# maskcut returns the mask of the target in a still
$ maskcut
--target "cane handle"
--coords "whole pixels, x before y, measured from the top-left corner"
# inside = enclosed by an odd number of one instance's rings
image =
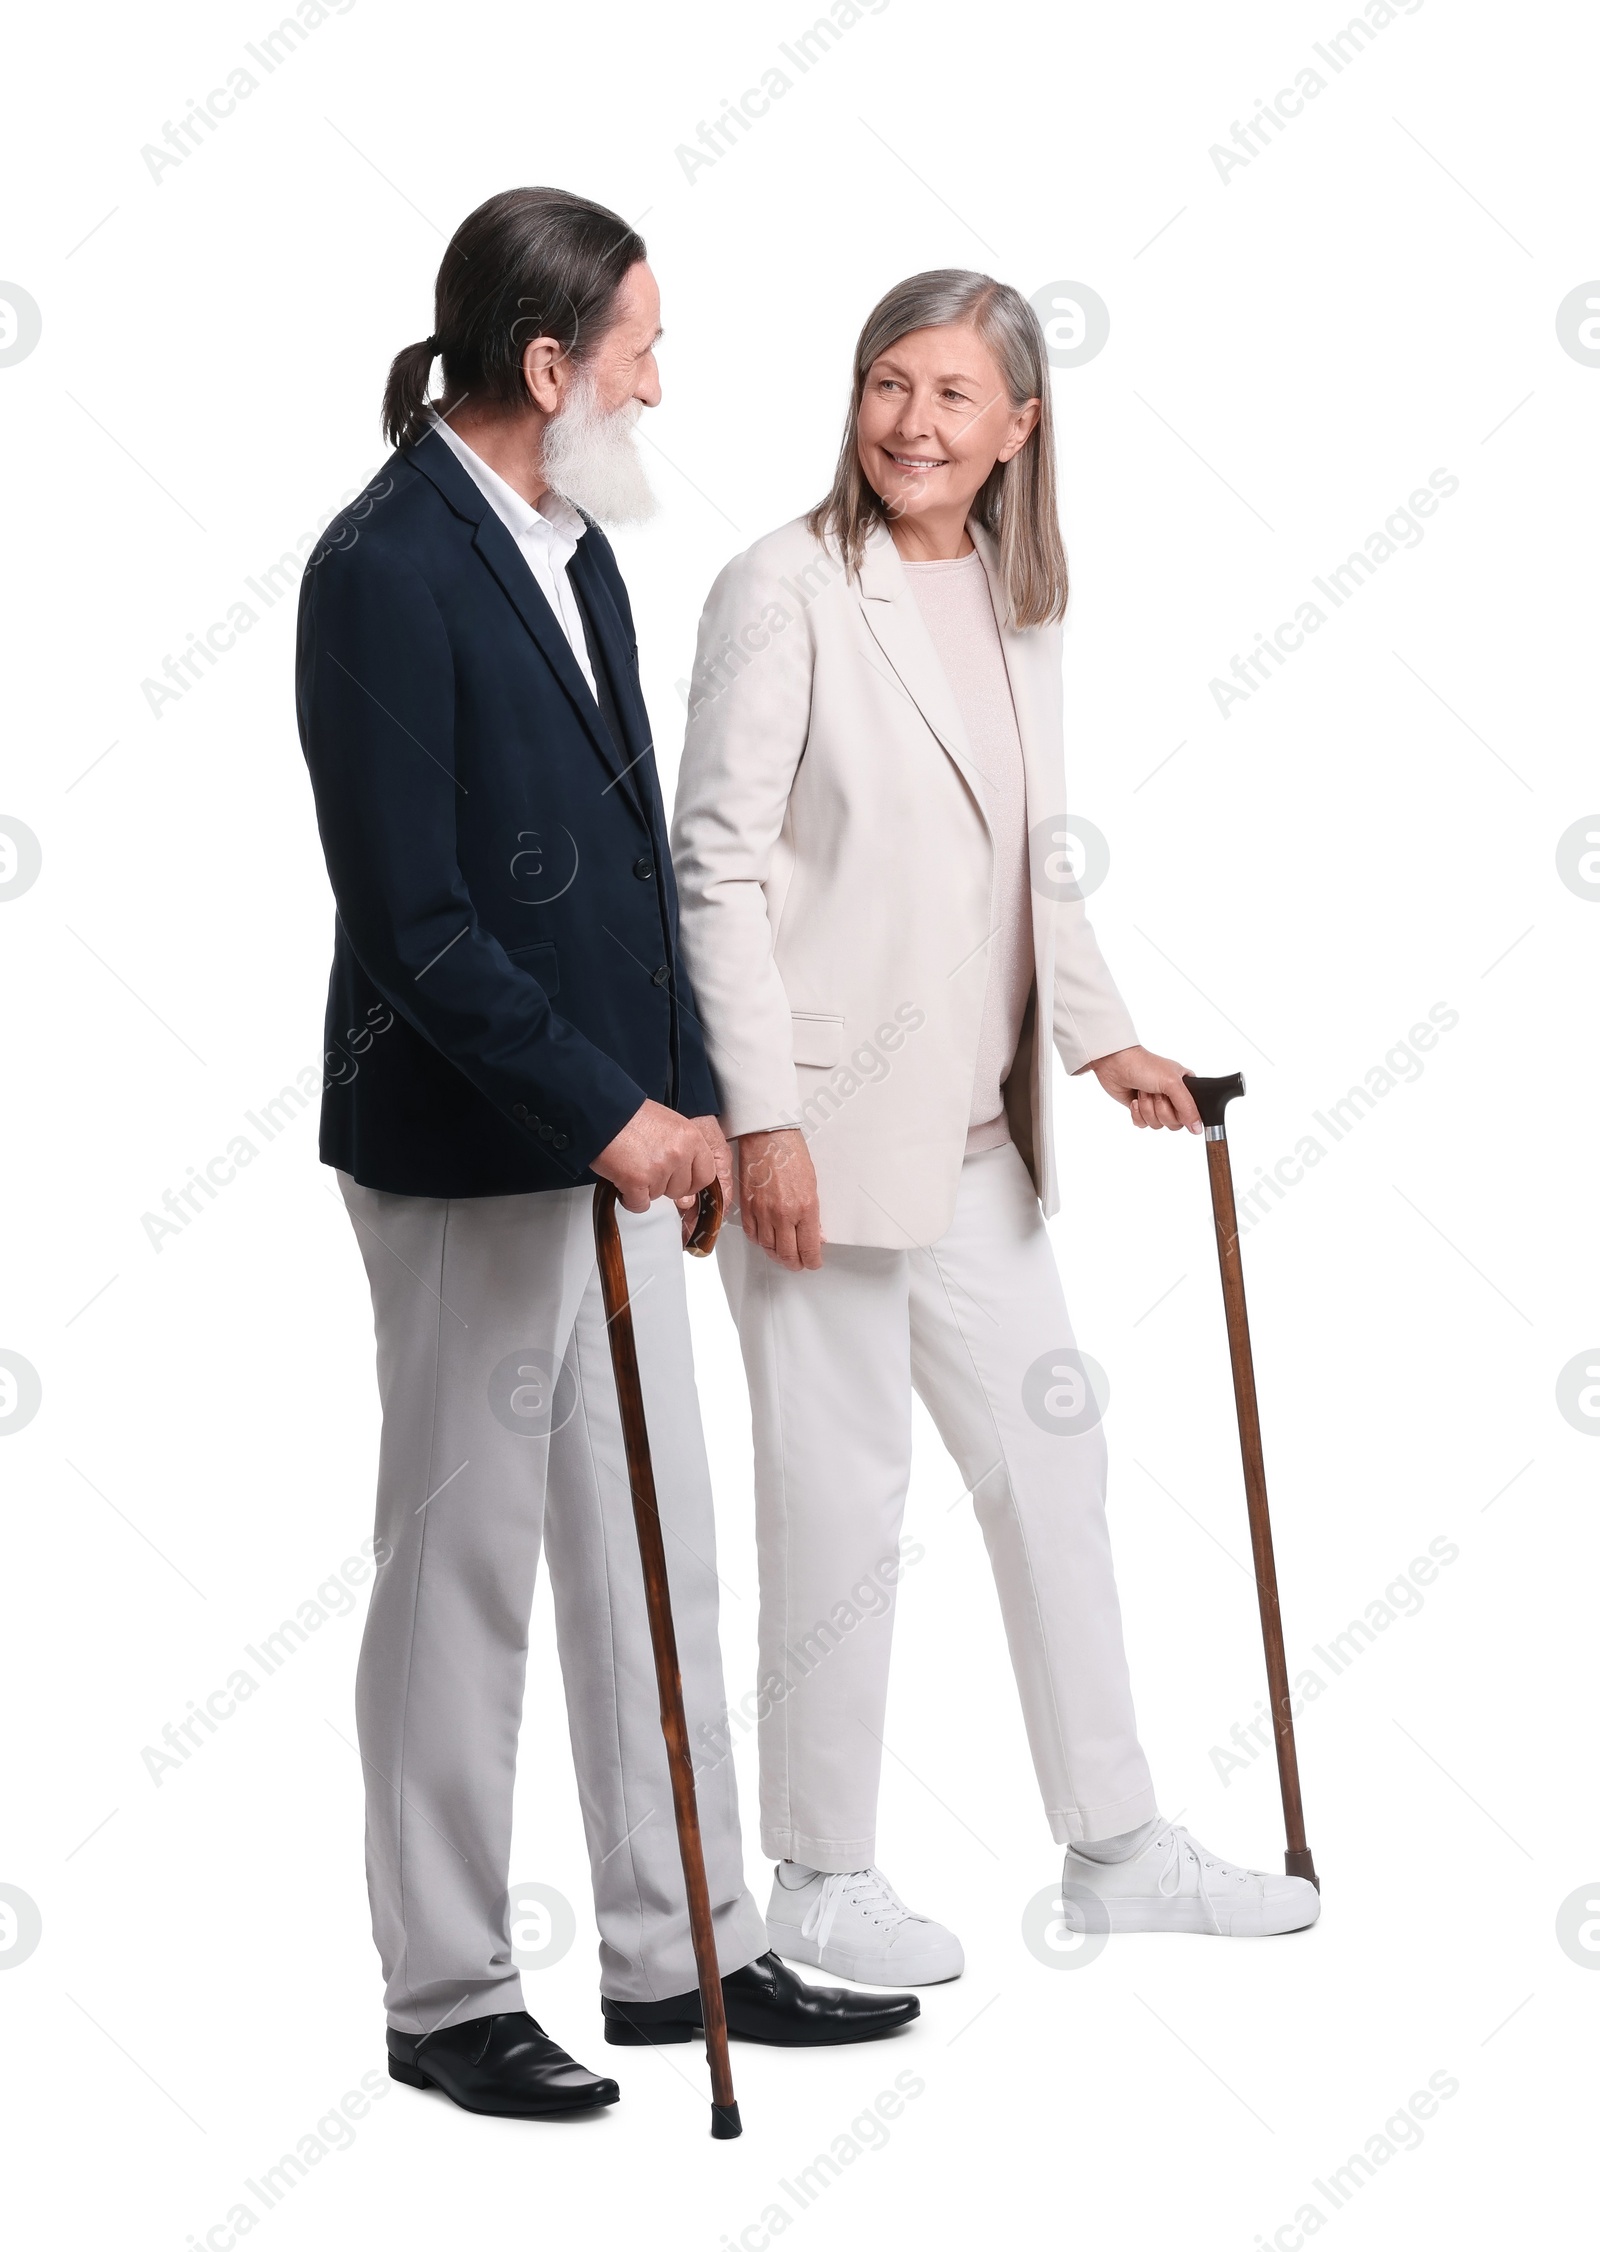
[[[689,1255],[702,1258],[710,1254],[713,1249],[722,1223],[724,1208],[720,1182],[714,1181],[699,1191],[697,1215],[684,1247]]]

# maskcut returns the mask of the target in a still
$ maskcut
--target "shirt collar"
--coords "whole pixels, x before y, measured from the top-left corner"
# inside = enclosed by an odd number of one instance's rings
[[[541,539],[556,552],[562,565],[569,561],[587,527],[586,520],[564,497],[547,487],[536,508],[493,470],[442,417],[434,416],[435,427],[510,532],[519,542],[531,536]]]

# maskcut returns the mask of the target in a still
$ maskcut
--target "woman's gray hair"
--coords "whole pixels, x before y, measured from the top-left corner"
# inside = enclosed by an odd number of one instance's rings
[[[869,314],[857,342],[850,407],[832,488],[806,518],[813,535],[836,543],[850,577],[858,573],[867,535],[889,515],[860,466],[856,425],[870,368],[904,336],[925,328],[959,325],[973,328],[995,355],[1013,410],[1036,397],[1040,421],[1018,452],[1007,463],[998,463],[974,501],[973,514],[996,541],[1013,624],[1025,627],[1061,619],[1067,600],[1067,563],[1058,520],[1048,358],[1042,330],[1032,306],[1016,289],[980,272],[941,268],[911,276],[888,291]]]

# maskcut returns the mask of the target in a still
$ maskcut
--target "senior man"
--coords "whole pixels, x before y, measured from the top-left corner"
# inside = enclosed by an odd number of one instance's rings
[[[507,1876],[529,1617],[540,1544],[548,1550],[568,1719],[591,1862],[607,2040],[628,2045],[692,2039],[700,2008],[591,1226],[595,1176],[618,1186],[691,1736],[725,1740],[712,1506],[687,1327],[679,1212],[728,1167],[710,1074],[678,948],[676,903],[628,597],[598,518],[626,522],[651,510],[631,426],[658,398],[659,297],[640,237],[612,212],[559,190],[533,187],[499,194],[466,219],[447,248],[435,288],[435,334],[396,355],[383,407],[395,453],[374,485],[332,528],[303,581],[298,662],[298,715],[337,912],[326,1041],[359,1055],[359,1070],[328,1077],[320,1152],[337,1171],[372,1287],[383,1420],[376,1529],[388,1553],[371,1598],[357,1684],[373,1928],[385,1970],[390,2074],[479,2112],[536,2117],[615,2102],[617,2084],[578,2065],[526,2012],[510,1939]],[[730,2033],[794,2046],[861,2039],[910,2021],[917,1999],[807,1987],[774,1956],[744,1880],[732,1765],[724,1756],[698,1775],[699,1811]]]

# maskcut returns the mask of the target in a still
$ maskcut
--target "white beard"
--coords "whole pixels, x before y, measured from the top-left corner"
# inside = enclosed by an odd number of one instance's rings
[[[636,399],[609,413],[599,405],[592,378],[579,374],[562,410],[545,426],[541,465],[553,489],[605,525],[640,523],[655,515],[658,505],[647,478],[634,433],[643,407]]]

